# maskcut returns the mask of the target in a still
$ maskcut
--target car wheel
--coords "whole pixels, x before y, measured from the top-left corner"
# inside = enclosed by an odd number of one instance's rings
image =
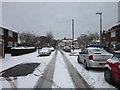
[[[78,57],[77,60],[78,63],[81,64],[82,64],[80,61],[80,57]]]
[[[84,61],[84,66],[86,70],[89,70],[89,66],[88,68],[86,61]]]
[[[112,81],[112,74],[110,70],[109,69],[105,69],[104,74],[105,80],[109,83],[113,82]]]
[[[77,61],[79,63],[80,63],[79,58],[78,56]]]

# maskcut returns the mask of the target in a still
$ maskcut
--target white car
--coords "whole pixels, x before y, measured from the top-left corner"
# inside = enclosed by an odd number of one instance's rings
[[[81,51],[81,49],[74,49],[74,52],[72,49],[71,52],[69,55],[72,56],[78,56]]]
[[[86,70],[90,69],[91,68],[104,68],[104,66],[106,62],[106,60],[110,58],[110,57],[113,55],[109,53],[105,50],[101,48],[97,48],[89,47],[90,48],[86,48],[83,50],[82,51],[78,56],[77,61],[78,59],[78,63],[83,63]]]
[[[52,47],[48,48],[52,51],[56,50]]]
[[[47,56],[45,55],[49,56],[51,54],[51,50],[49,48],[45,47],[40,50],[38,51],[40,52],[38,52],[40,56],[45,56],[43,55]]]

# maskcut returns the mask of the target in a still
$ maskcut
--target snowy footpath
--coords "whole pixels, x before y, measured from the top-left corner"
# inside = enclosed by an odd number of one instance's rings
[[[16,65],[23,63],[40,63],[40,66],[38,68],[37,67],[33,73],[26,76],[22,76],[17,78],[17,80],[13,80],[13,82],[15,82],[17,88],[33,88],[36,83],[38,79],[44,71],[45,68],[53,56],[54,54],[54,52],[52,52],[50,56],[40,57],[38,57],[38,52],[34,52],[34,53],[27,54],[19,56],[14,56],[6,55],[6,58],[2,59],[1,60],[0,65],[1,71],[5,70]],[[5,81],[5,78],[0,77],[0,82],[1,86],[0,88],[12,88],[10,82],[9,83],[6,79]],[[12,77],[9,78],[13,79]]]
[[[66,53],[66,55],[72,64],[77,70],[78,72],[79,70],[79,72],[89,85],[94,88],[106,88],[117,89],[115,87],[107,83],[104,78],[104,74],[103,70],[95,69],[94,69],[87,71],[81,63],[80,65],[77,61],[77,56],[70,56],[69,53]]]

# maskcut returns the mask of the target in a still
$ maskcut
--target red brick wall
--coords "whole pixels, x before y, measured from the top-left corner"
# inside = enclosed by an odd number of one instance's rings
[[[102,42],[104,46],[106,42],[109,42],[111,47],[111,42],[112,42],[116,41],[118,45],[117,44],[117,49],[120,49],[120,25],[113,27],[105,33],[105,31],[102,35]],[[116,29],[116,37],[111,37],[111,31],[114,30]]]
[[[0,39],[2,39],[2,35],[0,35]]]
[[[4,57],[4,53],[3,48],[4,50],[3,45],[3,44],[0,40],[0,57]]]
[[[6,29],[4,29],[4,36],[3,36],[5,48],[6,47],[8,46],[8,42],[17,42],[18,40],[18,34],[14,32],[13,33],[13,37],[9,37],[8,34],[8,30]]]

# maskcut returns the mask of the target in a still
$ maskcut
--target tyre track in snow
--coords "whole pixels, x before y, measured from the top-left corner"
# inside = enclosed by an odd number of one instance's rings
[[[70,62],[62,51],[60,51],[63,57],[65,63],[67,67],[67,68],[72,80],[73,80],[73,82],[76,88],[79,88],[77,89],[82,88],[91,89],[91,88],[88,84],[79,73]]]
[[[43,74],[42,75],[38,80],[36,85],[35,86],[33,90],[37,90],[39,88],[52,88],[53,80],[54,71],[55,67],[56,59],[58,51],[56,51],[53,57],[50,61],[45,69]]]

